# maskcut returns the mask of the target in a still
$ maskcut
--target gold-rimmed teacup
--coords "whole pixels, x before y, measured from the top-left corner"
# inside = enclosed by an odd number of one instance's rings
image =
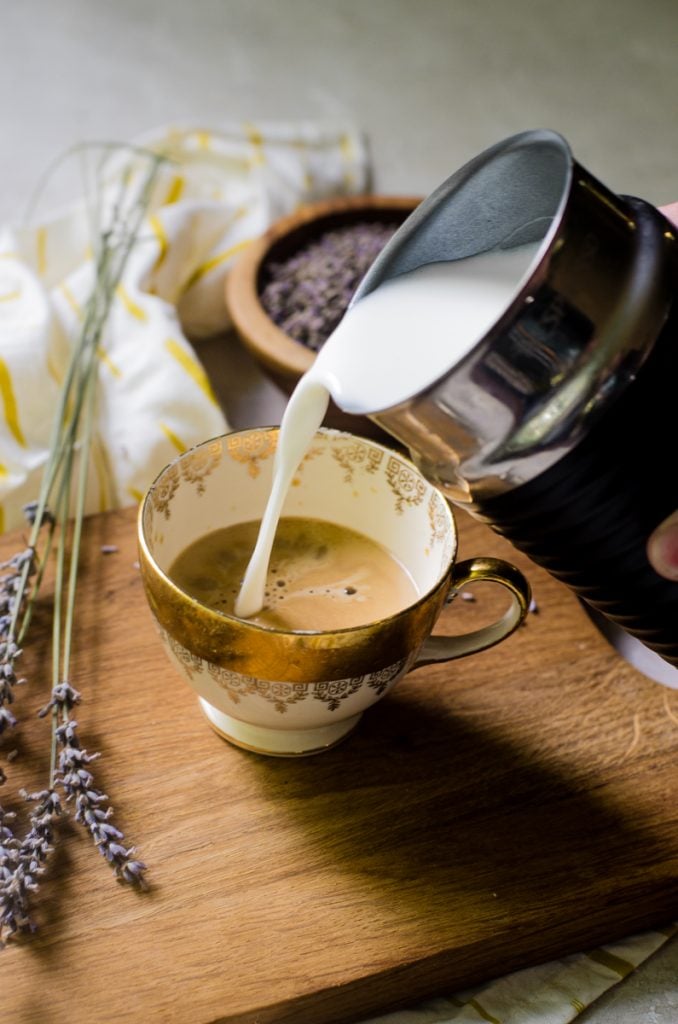
[[[299,467],[282,515],[321,519],[356,530],[387,548],[409,572],[421,596],[407,607],[386,618],[332,631],[288,631],[266,627],[209,608],[188,595],[172,579],[168,571],[179,554],[198,538],[232,524],[261,519],[270,489],[278,428],[238,431],[206,442],[180,456],[157,476],[139,510],[138,531],[141,571],[146,594],[169,658],[195,691],[209,723],[221,735],[236,745],[265,754],[287,756],[315,753],[331,747],[351,732],[366,709],[378,701],[411,669],[436,661],[449,661],[484,649],[505,639],[524,619],[530,600],[529,584],[517,568],[497,558],[474,558],[456,564],[457,534],[453,513],[443,497],[404,456],[373,441],[333,430],[320,430]],[[479,630],[458,636],[431,636],[437,617],[448,596],[476,579],[494,582],[508,590],[510,604],[501,619]]]

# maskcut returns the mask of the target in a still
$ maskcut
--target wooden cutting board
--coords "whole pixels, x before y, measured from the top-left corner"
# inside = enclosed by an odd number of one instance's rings
[[[37,905],[39,933],[9,946],[0,958],[3,1019],[58,1024],[115,1022],[306,1024],[348,1021],[611,940],[676,917],[678,897],[678,694],[648,680],[617,658],[569,593],[479,524],[461,520],[461,555],[496,554],[514,558],[532,580],[539,611],[505,644],[467,660],[415,672],[366,717],[346,744],[320,756],[292,761],[267,759],[231,747],[210,731],[191,692],[166,661],[146,606],[137,569],[133,510],[89,519],[78,613],[74,683],[84,694],[78,717],[84,744],[103,753],[96,770],[116,809],[116,820],[149,864],[150,893],[141,894],[119,886],[78,825],[65,827]],[[6,805],[20,784],[36,788],[46,780],[46,724],[33,715],[49,694],[48,609],[43,607],[23,667],[31,682],[19,694],[20,735],[3,746],[19,748],[1,797]],[[458,600],[443,615],[451,630],[473,628],[498,611],[494,592],[485,586],[471,603]],[[2,558],[17,546],[16,535],[0,541]]]

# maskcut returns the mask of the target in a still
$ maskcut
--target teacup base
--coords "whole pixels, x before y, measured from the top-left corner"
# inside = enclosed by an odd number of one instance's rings
[[[361,714],[330,725],[307,729],[272,729],[249,724],[230,716],[211,705],[204,698],[198,697],[200,706],[208,721],[216,733],[229,742],[243,749],[267,756],[284,757],[299,757],[321,753],[331,748],[349,736],[358,724]]]

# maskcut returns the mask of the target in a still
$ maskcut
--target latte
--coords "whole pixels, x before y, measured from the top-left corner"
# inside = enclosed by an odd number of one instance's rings
[[[290,631],[311,630],[315,631],[338,630],[383,619],[411,605],[420,596],[412,579],[402,564],[381,545],[354,530],[318,519],[289,517],[281,519],[276,533],[265,586],[264,607],[249,620],[266,627]],[[256,541],[260,523],[252,521],[217,530],[197,540],[181,553],[171,567],[169,575],[179,587],[201,603],[232,616],[246,569]]]

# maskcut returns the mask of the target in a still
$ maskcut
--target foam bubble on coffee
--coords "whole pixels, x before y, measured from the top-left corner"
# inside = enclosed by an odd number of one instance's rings
[[[247,619],[263,607],[266,575],[277,524],[290,483],[326,413],[330,395],[345,412],[366,415],[398,405],[444,376],[474,348],[510,304],[536,253],[536,244],[507,250],[495,250],[462,260],[431,263],[389,280],[358,301],[348,311],[292,394],[282,419],[271,492],[255,548],[235,608],[236,614]]]

